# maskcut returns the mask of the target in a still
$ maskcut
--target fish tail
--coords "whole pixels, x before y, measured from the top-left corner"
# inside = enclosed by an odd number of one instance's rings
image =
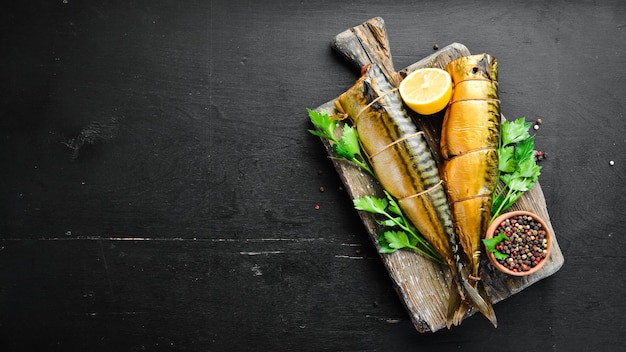
[[[467,281],[463,281],[464,290],[467,295],[467,299],[471,305],[484,315],[492,324],[497,329],[497,319],[492,305],[490,301],[486,296],[486,293],[478,288],[471,285]]]
[[[456,326],[460,325],[472,307],[473,307],[483,314],[491,323],[497,329],[497,319],[492,305],[489,300],[484,298],[477,288],[473,287],[468,283],[464,282],[464,290],[466,295],[464,300],[462,296],[454,286],[451,287],[446,318],[446,325],[449,330],[452,325]]]
[[[452,326],[452,325],[456,326],[460,325],[466,314],[469,308],[461,292],[457,289],[458,285],[453,283],[450,287],[450,293],[448,303],[448,307],[446,317],[446,326],[449,330]]]
[[[488,298],[486,292],[483,287],[476,283],[472,284],[461,277],[455,277],[450,287],[450,292],[446,317],[446,325],[449,330],[452,325],[456,326],[460,325],[472,308],[476,309],[488,319],[493,326],[497,328],[497,319],[491,302]]]

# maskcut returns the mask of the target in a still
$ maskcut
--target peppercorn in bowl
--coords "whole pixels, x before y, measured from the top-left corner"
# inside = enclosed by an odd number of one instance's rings
[[[526,211],[514,211],[499,215],[490,225],[483,240],[487,256],[493,266],[502,272],[515,276],[524,276],[532,274],[539,270],[547,261],[551,248],[551,233],[545,222],[534,213]]]

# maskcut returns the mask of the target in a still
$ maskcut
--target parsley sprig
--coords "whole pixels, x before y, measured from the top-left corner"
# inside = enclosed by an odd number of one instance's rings
[[[374,176],[373,172],[363,156],[361,152],[356,130],[348,124],[344,124],[339,137],[334,136],[339,121],[331,118],[328,114],[315,111],[311,109],[307,109],[311,121],[318,130],[307,130],[312,134],[322,138],[327,139],[332,142],[332,150],[339,156],[334,159],[350,161],[369,173],[370,175]]]
[[[397,203],[389,193],[385,191],[386,198],[379,198],[371,196],[366,196],[352,200],[356,209],[379,215],[383,217],[379,222],[383,229],[378,239],[381,253],[392,253],[400,249],[406,249],[415,251],[439,263],[445,263],[441,256],[421,235],[403,214]],[[375,175],[367,161],[362,154],[356,130],[346,123],[341,130],[337,131],[338,125],[338,120],[332,118],[327,114],[307,109],[311,121],[317,130],[307,130],[312,134],[331,141],[332,150],[339,156],[334,159],[351,161],[374,177]],[[335,137],[338,132],[339,136]]]
[[[445,263],[443,259],[430,244],[424,239],[403,214],[397,203],[389,193],[385,191],[386,198],[379,198],[371,196],[366,196],[352,200],[356,209],[380,215],[385,219],[378,222],[383,226],[383,230],[378,239],[381,253],[392,253],[399,249],[410,249],[418,252],[433,260],[441,263]]]
[[[526,192],[532,189],[540,174],[541,167],[537,165],[534,148],[534,143],[535,135],[531,136],[528,131],[532,124],[525,121],[523,117],[512,122],[506,121],[501,124],[501,137],[500,144],[498,148],[499,166],[499,180],[503,185],[500,189],[496,189],[492,196],[492,221],[509,208]]]

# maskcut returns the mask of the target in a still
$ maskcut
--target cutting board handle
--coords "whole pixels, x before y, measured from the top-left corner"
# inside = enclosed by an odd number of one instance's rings
[[[390,51],[388,37],[384,21],[381,17],[375,17],[359,25],[344,31],[336,36],[331,43],[331,46],[359,68],[372,63],[379,65],[385,75],[390,81],[391,85],[397,86],[401,80],[394,68]]]

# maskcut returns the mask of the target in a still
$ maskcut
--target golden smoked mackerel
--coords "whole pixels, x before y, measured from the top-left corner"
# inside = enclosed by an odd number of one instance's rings
[[[441,170],[441,177],[445,184],[458,236],[469,262],[472,284],[479,279],[479,271],[481,240],[487,230],[491,214],[492,194],[498,179],[498,158],[497,149],[500,137],[500,102],[498,98],[497,75],[497,60],[488,54],[481,54],[463,57],[452,61],[445,68],[451,76],[454,84],[454,92],[444,118],[441,140],[441,153],[444,160]]]
[[[362,75],[353,86],[339,97],[335,104],[339,112],[349,115],[356,130],[364,153],[367,157],[381,186],[394,197],[405,215],[425,238],[438,252],[444,259],[453,274],[454,281],[451,285],[451,291],[447,317],[447,326],[459,325],[471,305],[486,315],[495,326],[497,321],[490,302],[483,299],[475,288],[468,283],[469,277],[462,258],[447,197],[434,159],[423,132],[419,131],[405,110],[398,92],[387,80],[378,66],[372,64],[363,68]]]

